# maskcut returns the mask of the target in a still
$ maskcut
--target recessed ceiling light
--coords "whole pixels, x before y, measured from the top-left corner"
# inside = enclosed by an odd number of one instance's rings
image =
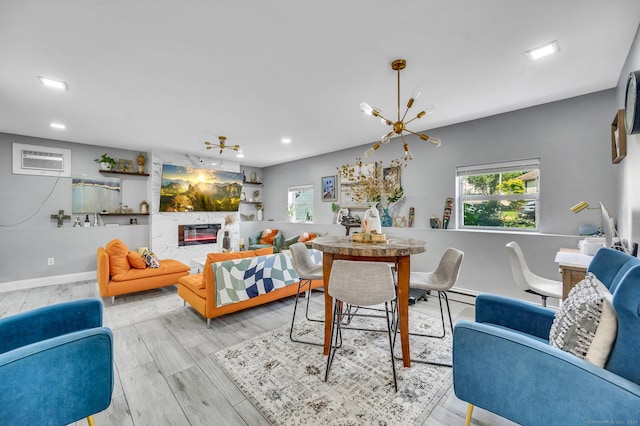
[[[50,123],[50,125],[52,128],[61,129],[66,129],[66,126],[63,124],[61,123],[57,123],[54,122]]]
[[[281,141],[281,143],[283,143],[287,144],[292,142],[292,139],[288,138],[282,138]]]
[[[530,60],[536,60],[560,51],[560,48],[558,42],[554,40],[554,41],[530,50],[526,51],[525,53]]]
[[[41,76],[38,76],[38,78],[43,85],[47,87],[53,88],[61,90],[68,90],[68,86],[67,86],[66,82],[49,79]]]
[[[237,156],[235,157],[240,158],[244,158],[244,154],[243,153],[239,153],[235,155]]]

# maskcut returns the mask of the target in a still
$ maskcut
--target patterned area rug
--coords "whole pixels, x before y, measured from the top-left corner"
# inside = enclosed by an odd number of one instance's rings
[[[422,424],[451,384],[451,368],[413,363],[411,368],[404,368],[400,360],[396,361],[398,392],[394,393],[392,369],[389,357],[388,334],[379,332],[348,330],[343,331],[343,347],[337,351],[330,373],[328,383],[324,382],[326,363],[321,347],[290,342],[288,325],[214,354],[219,365],[269,421],[275,425],[401,425]],[[449,329],[445,339],[411,337],[412,355],[447,363],[451,363],[451,335]],[[435,334],[442,329],[438,320],[411,311],[411,331]],[[324,324],[300,320],[296,328],[305,340],[321,341]],[[360,317],[353,320],[353,327],[385,329],[386,320]],[[396,354],[400,354],[400,339],[396,343]]]

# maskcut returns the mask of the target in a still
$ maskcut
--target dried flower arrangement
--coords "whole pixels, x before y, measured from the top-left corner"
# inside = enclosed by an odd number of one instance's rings
[[[363,171],[363,163],[360,158],[356,158],[356,165],[345,164],[337,168],[338,173],[343,180],[354,183],[345,189],[345,193],[356,203],[373,202],[379,203],[384,200],[388,203],[392,203],[398,201],[403,195],[403,189],[401,185],[401,176],[402,170],[407,164],[403,159],[395,159],[391,161],[389,168],[385,169],[384,177],[382,174],[382,161],[374,163],[374,167]]]

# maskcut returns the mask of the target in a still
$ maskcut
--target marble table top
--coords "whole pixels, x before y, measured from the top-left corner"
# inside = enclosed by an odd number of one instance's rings
[[[318,237],[312,240],[313,248],[328,253],[351,256],[389,257],[396,256],[406,256],[421,253],[426,251],[426,242],[407,238],[389,238],[385,243],[360,243],[352,242],[351,237],[337,236],[329,236],[327,237]]]

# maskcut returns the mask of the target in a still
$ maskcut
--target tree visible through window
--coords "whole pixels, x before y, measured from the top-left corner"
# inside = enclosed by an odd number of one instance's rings
[[[518,228],[529,230],[537,230],[539,219],[539,159],[533,159],[501,163],[472,166],[457,167],[458,213],[460,228],[487,228],[491,229]]]

